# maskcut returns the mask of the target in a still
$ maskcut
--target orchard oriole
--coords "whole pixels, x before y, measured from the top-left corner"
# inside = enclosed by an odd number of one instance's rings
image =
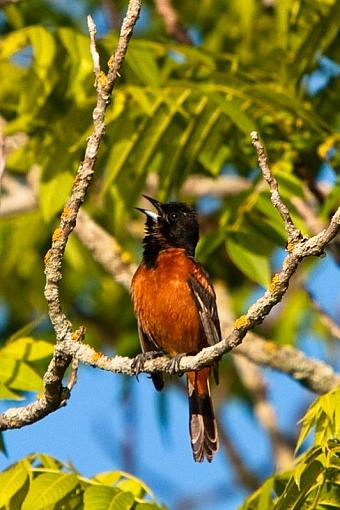
[[[209,276],[194,257],[195,249],[199,239],[199,227],[195,210],[183,203],[175,202],[163,204],[153,198],[143,195],[154,206],[157,212],[137,208],[146,215],[143,259],[132,280],[131,295],[138,323],[138,332],[143,353],[137,357],[136,371],[140,370],[146,360],[161,351],[175,357],[171,361],[173,369],[178,364],[180,357],[186,354],[196,354],[203,348],[221,341],[221,334],[214,290]],[[195,462],[201,462],[206,458],[210,463],[218,447],[218,434],[210,394],[209,382],[210,368],[204,368],[196,372],[192,371],[186,373],[189,401],[189,425],[193,455]],[[152,379],[157,390],[162,390],[164,383],[162,374],[153,374]]]

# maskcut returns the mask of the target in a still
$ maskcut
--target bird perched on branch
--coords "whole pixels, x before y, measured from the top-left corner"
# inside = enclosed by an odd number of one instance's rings
[[[155,207],[156,212],[145,209],[137,208],[146,215],[143,259],[132,280],[131,295],[138,322],[138,329],[142,352],[136,359],[135,365],[136,373],[143,369],[145,360],[164,353],[171,355],[170,368],[174,371],[178,370],[180,358],[186,354],[196,354],[203,348],[214,344],[222,340],[214,290],[209,276],[194,257],[195,249],[199,239],[199,227],[195,210],[183,203],[175,202],[163,204],[153,198],[143,195]],[[201,462],[206,458],[210,463],[218,447],[218,434],[210,395],[209,378],[211,369],[207,367],[196,371],[187,372],[187,388],[189,400],[189,426],[193,456],[196,462]],[[164,387],[163,374],[152,374],[152,379],[157,391]]]

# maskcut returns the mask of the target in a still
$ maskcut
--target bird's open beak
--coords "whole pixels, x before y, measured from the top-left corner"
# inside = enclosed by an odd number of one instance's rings
[[[157,212],[152,211],[145,209],[136,207],[135,209],[136,209],[145,214],[152,219],[152,220],[157,221],[161,214],[162,210],[162,205],[160,202],[153,198],[146,195],[143,195],[144,199],[145,198],[156,208]]]

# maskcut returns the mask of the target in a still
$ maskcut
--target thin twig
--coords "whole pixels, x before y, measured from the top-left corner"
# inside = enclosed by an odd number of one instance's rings
[[[72,361],[71,368],[71,373],[69,381],[67,385],[67,388],[69,389],[70,393],[71,391],[77,382],[78,372],[79,365],[79,361],[77,359],[73,359]]]
[[[268,161],[264,147],[260,141],[257,132],[253,131],[251,134],[252,143],[256,149],[258,157],[258,162],[264,178],[269,186],[271,194],[271,200],[273,205],[277,209],[283,220],[285,225],[285,228],[288,234],[288,243],[294,244],[302,239],[302,234],[295,226],[291,217],[288,209],[282,201],[279,193],[278,184],[275,178],[271,172],[268,165]]]
[[[97,31],[96,26],[91,16],[89,14],[87,17],[87,23],[89,32],[90,40],[90,51],[93,63],[93,70],[97,81],[101,70],[100,67],[100,57],[96,47],[96,35]],[[97,83],[96,86],[97,88]]]

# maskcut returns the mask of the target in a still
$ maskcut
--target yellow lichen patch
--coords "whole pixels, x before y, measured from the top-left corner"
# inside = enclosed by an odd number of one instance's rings
[[[96,362],[102,357],[102,354],[97,352],[95,352],[91,357],[91,361],[95,363]]]
[[[53,242],[54,241],[60,240],[62,236],[62,232],[61,228],[57,228],[54,232],[52,238]]]
[[[131,254],[129,252],[125,251],[124,250],[121,254],[121,259],[123,263],[129,264],[132,260]]]
[[[45,397],[45,394],[42,392],[39,393],[38,392],[36,396],[38,400],[40,400]]]
[[[73,332],[71,336],[72,341],[77,342],[79,339],[79,335],[80,337],[78,330],[74,332]]]
[[[97,80],[98,84],[102,87],[106,87],[105,86],[107,82],[107,78],[104,72],[102,71],[100,71],[97,76]]]
[[[78,184],[80,180],[80,176],[78,172],[77,173],[73,181],[73,186],[75,186],[75,188]]]
[[[278,345],[272,341],[266,341],[264,344],[266,350],[270,352],[272,352],[278,349]]]
[[[61,217],[61,218],[65,220],[66,219],[70,216],[71,212],[72,212],[70,208],[66,207],[63,210]]]
[[[114,61],[114,54],[112,55],[111,56],[108,61],[108,66],[110,69],[113,65]]]
[[[291,252],[293,249],[294,248],[294,244],[290,242],[287,242],[286,249],[288,252]]]
[[[275,274],[272,278],[269,288],[269,291],[272,293],[276,291],[278,286],[280,282],[280,278],[278,274]]]
[[[47,264],[50,258],[52,253],[51,249],[49,249],[46,253],[44,259],[45,266]]]
[[[242,315],[235,321],[234,325],[235,329],[241,329],[249,324],[249,321],[246,315]]]

